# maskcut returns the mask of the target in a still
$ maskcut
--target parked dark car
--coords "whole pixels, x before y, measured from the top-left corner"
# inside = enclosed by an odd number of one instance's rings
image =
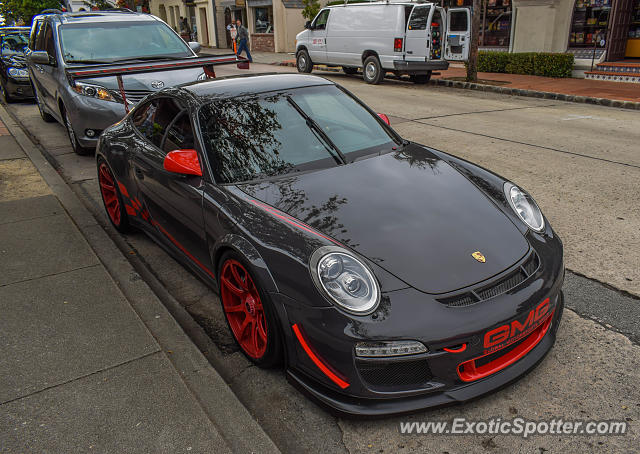
[[[30,31],[30,27],[2,27],[0,30],[0,88],[4,101],[8,103],[20,99],[28,99],[33,98],[33,93],[27,68],[25,54],[28,44]]]
[[[99,183],[108,218],[119,231],[140,228],[219,292],[229,327],[243,352],[260,367],[284,363],[289,380],[334,410],[352,414],[388,414],[472,399],[514,380],[536,365],[552,347],[563,309],[563,246],[529,193],[489,171],[451,155],[402,139],[384,120],[341,86],[321,78],[305,75],[281,74],[221,79],[165,89],[147,98],[119,123],[103,131],[96,154]]]

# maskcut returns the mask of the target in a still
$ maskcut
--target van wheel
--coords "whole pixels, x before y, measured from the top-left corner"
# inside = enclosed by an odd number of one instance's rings
[[[86,155],[92,152],[92,149],[81,146],[77,138],[76,134],[74,130],[69,116],[65,108],[63,106],[62,111],[62,115],[63,119],[72,148],[76,154],[81,155]]]
[[[410,79],[413,83],[418,84],[424,84],[428,83],[431,77],[432,73],[432,71],[430,71],[426,74],[416,75],[410,75]]]
[[[32,85],[35,100],[42,120],[48,123],[56,122],[55,118],[44,110],[44,106],[41,103],[41,101],[35,86]]]
[[[304,48],[297,53],[296,58],[296,63],[298,72],[305,73],[311,73],[313,68],[313,64],[308,53]]]
[[[354,67],[349,67],[343,66],[342,68],[345,74],[352,75],[357,74],[358,68]]]
[[[367,83],[372,84],[378,84],[382,81],[384,77],[384,73],[380,63],[376,56],[371,56],[366,59],[364,63],[363,74],[363,78]]]

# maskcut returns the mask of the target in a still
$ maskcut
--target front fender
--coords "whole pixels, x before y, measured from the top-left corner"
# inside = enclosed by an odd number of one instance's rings
[[[218,267],[218,263],[222,255],[226,250],[230,249],[234,250],[243,256],[250,263],[260,282],[263,286],[264,291],[270,293],[275,293],[279,292],[276,282],[269,270],[265,261],[255,247],[245,238],[237,234],[229,233],[224,236],[214,244],[212,250],[210,251],[215,271],[217,277]]]

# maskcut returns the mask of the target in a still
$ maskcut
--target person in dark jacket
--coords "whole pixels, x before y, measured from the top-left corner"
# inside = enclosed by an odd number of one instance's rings
[[[247,59],[252,63],[252,58],[249,49],[248,44],[249,40],[249,36],[247,28],[243,26],[241,20],[237,20],[236,24],[237,34],[237,44],[238,42],[237,50],[237,54],[239,57],[243,49],[246,53]]]

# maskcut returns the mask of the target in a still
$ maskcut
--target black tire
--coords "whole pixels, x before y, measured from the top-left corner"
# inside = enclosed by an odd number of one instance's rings
[[[111,223],[119,232],[124,233],[130,232],[132,229],[119,186],[111,168],[101,156],[97,161],[98,183],[105,211]],[[115,210],[113,204],[115,199],[117,203]],[[110,183],[111,188],[106,187]],[[109,178],[105,181],[105,177]]]
[[[313,64],[306,49],[303,49],[297,52],[296,59],[296,65],[298,72],[305,73],[311,73],[313,68]]]
[[[91,153],[92,149],[81,146],[78,141],[70,119],[67,112],[64,106],[61,111],[62,116],[63,120],[72,148],[76,154],[83,156]]]
[[[14,102],[14,98],[11,97],[7,91],[4,84],[0,80],[0,92],[2,93],[2,97],[6,104],[7,103],[8,104]]]
[[[370,56],[365,59],[363,69],[363,78],[367,83],[372,84],[379,84],[384,78],[385,73],[381,66],[381,65],[377,56]]]
[[[431,77],[432,73],[430,70],[427,74],[414,75],[410,75],[410,79],[413,83],[418,84],[424,84],[428,83]]]
[[[358,68],[354,67],[349,67],[343,66],[342,68],[345,74],[352,75],[357,74],[358,70]]]
[[[263,291],[262,286],[246,259],[235,251],[227,251],[222,256],[219,262],[217,278],[218,282],[220,299],[227,324],[236,342],[245,356],[259,367],[264,368],[270,368],[280,365],[283,360],[283,346],[280,328],[274,306],[267,293]],[[244,278],[247,290],[234,286],[234,288],[245,291],[244,297],[228,288],[229,268],[236,266],[236,263],[240,265],[241,271],[237,274]],[[255,338],[263,339],[266,334],[266,344],[261,341],[254,343],[255,348],[253,353],[264,350],[259,356],[250,352],[251,346],[246,347],[248,340],[240,341],[236,333],[239,329],[243,333],[248,329],[252,338],[255,327]],[[228,307],[242,308],[243,310],[227,311]],[[241,326],[249,319],[247,327],[243,330]],[[256,301],[255,296],[259,296],[260,309]],[[259,331],[264,321],[263,333]],[[229,314],[234,314],[231,320]]]
[[[56,121],[55,118],[44,110],[44,106],[41,103],[40,98],[37,91],[33,85],[32,86],[33,91],[34,95],[34,98],[38,107],[39,112],[42,119],[44,121],[48,123],[52,123]]]

